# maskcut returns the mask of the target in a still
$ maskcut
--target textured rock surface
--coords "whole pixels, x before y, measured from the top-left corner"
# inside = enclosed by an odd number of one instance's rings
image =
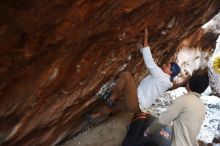
[[[209,66],[209,77],[211,81],[210,85],[212,90],[212,93],[217,96],[220,97],[220,74],[216,72],[213,68],[213,60],[216,56],[220,56],[220,35],[217,40],[217,41],[214,53],[213,54],[209,61],[208,68]]]
[[[179,44],[177,48],[178,50],[176,54],[174,55],[173,59],[176,60],[181,67],[181,73],[178,78],[177,81],[179,84],[186,81],[186,78],[188,78],[190,74],[190,76],[195,72],[203,73],[208,71],[207,70],[208,62],[210,58],[210,54],[212,54],[215,48],[216,42],[218,35],[214,32],[208,29],[204,29],[200,28],[189,37],[185,39]]]
[[[138,81],[145,74],[140,54],[137,49],[136,45],[139,40],[140,33],[144,28],[148,27],[150,36],[150,43],[154,57],[158,58],[158,64],[168,61],[176,51],[176,47],[181,40],[192,33],[199,27],[206,22],[220,10],[220,0],[184,0],[186,1],[174,0],[166,1],[160,0],[156,2],[153,0],[146,1],[142,0],[135,1],[131,0],[114,0],[110,1],[104,0],[89,1],[79,0],[75,1],[69,0],[56,0],[52,2],[43,0],[23,0],[19,1],[11,0],[6,1],[0,1],[0,42],[1,46],[0,51],[1,56],[0,63],[0,144],[4,146],[11,145],[22,145],[26,146],[35,145],[55,145],[68,135],[77,133],[85,126],[83,122],[84,114],[92,107],[93,103],[97,103],[97,99],[93,97],[102,85],[110,79],[115,77],[122,69],[127,69],[133,73]]]

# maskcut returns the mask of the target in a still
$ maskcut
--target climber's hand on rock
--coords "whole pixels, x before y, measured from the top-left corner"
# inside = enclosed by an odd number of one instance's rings
[[[148,37],[148,31],[149,30],[145,29],[144,34],[144,44],[143,42],[144,46],[145,47],[149,46]]]

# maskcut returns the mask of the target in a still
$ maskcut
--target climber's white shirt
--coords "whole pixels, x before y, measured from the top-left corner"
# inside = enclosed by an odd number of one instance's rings
[[[149,72],[149,75],[148,75],[141,81],[139,86],[138,87],[137,92],[139,104],[139,106],[142,112],[147,112],[148,108],[153,104],[156,99],[160,96],[167,90],[173,86],[173,84],[170,80],[170,76],[167,74],[163,72],[161,68],[157,66],[152,57],[152,55],[149,47],[146,47],[141,50],[141,52],[142,52],[145,64]]]

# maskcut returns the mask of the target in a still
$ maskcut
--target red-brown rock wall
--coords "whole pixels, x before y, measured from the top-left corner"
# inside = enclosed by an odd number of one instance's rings
[[[179,41],[193,33],[198,28],[214,16],[220,9],[220,0],[171,0],[167,1],[161,0],[157,1],[151,0],[113,0],[109,1],[105,0],[86,1],[82,0],[57,0],[53,1],[37,0],[23,0],[19,1],[11,0],[0,1],[0,74],[0,144],[7,146],[12,145],[20,146],[41,145],[45,146],[54,145],[60,141],[68,135],[77,133],[84,125],[83,120],[86,113],[98,99],[92,98],[103,84],[118,74],[123,67],[133,73],[138,81],[144,73],[145,75],[142,58],[136,45],[139,40],[140,33],[146,28],[149,28],[150,43],[154,57],[157,58],[159,64],[167,61],[175,52]]]

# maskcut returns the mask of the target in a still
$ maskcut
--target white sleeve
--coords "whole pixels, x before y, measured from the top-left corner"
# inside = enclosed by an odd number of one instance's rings
[[[149,47],[146,47],[142,49],[142,51],[144,62],[151,75],[155,78],[161,78],[164,73],[161,68],[157,66],[152,57],[152,55]]]

